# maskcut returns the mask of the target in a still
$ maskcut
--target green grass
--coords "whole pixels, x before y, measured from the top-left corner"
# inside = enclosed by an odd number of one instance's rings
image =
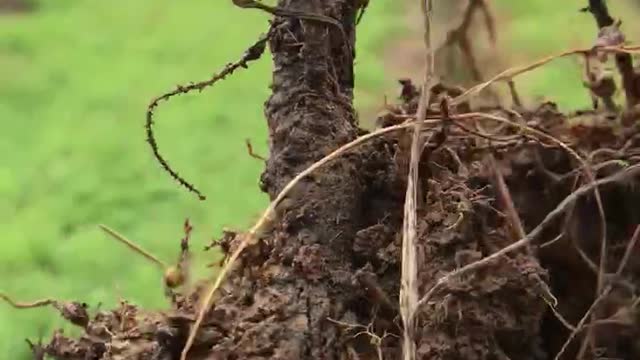
[[[537,59],[566,50],[592,46],[597,36],[597,30],[591,14],[577,11],[589,3],[585,0],[542,0],[528,1],[498,0],[495,5],[500,15],[498,29],[503,29],[498,33],[502,40],[502,45],[508,55],[511,65],[522,65]],[[541,98],[554,101],[564,110],[571,110],[591,107],[591,99],[582,84],[582,66],[578,57],[571,57],[557,60],[538,69],[516,78],[516,85],[524,98]],[[635,42],[639,40],[634,34],[640,29],[640,24],[634,21],[640,7],[635,0],[608,1],[611,14],[623,20],[623,28],[627,35],[627,40]]]
[[[146,106],[151,98],[180,83],[206,78],[239,55],[267,28],[267,16],[257,11],[244,11],[233,7],[230,1],[194,0],[187,2],[163,0],[60,0],[43,2],[34,14],[0,17],[0,215],[1,242],[0,249],[0,290],[24,300],[47,297],[85,301],[93,305],[113,306],[120,296],[147,307],[165,307],[157,269],[100,233],[95,224],[106,223],[170,262],[177,258],[182,222],[189,216],[195,228],[192,248],[198,251],[225,227],[245,228],[255,219],[267,202],[256,186],[263,164],[247,156],[243,139],[251,138],[258,153],[267,154],[267,135],[261,107],[269,94],[270,68],[269,56],[203,94],[180,97],[157,110],[157,135],[161,150],[180,173],[201,188],[209,200],[203,203],[176,185],[156,164],[145,142],[143,122]],[[402,29],[402,16],[394,0],[374,0],[358,32],[357,94],[369,93],[388,85],[392,79],[385,79],[380,54],[382,43]],[[17,311],[2,304],[0,308],[0,359],[30,359],[24,338],[48,337],[53,329],[61,326],[73,331],[49,309]],[[357,106],[362,109],[380,100],[357,95]]]

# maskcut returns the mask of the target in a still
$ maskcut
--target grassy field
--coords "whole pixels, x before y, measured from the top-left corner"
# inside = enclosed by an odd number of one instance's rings
[[[243,139],[251,138],[258,153],[266,154],[266,128],[261,109],[269,93],[270,65],[269,56],[216,87],[198,95],[182,97],[160,107],[157,112],[157,134],[161,149],[181,174],[199,186],[209,199],[203,203],[178,187],[156,164],[145,142],[143,122],[148,100],[177,84],[206,78],[239,55],[267,28],[268,15],[234,8],[230,1],[192,0],[187,3],[165,0],[43,1],[33,14],[0,16],[0,222],[2,233],[0,248],[0,290],[26,301],[45,297],[82,300],[92,305],[113,306],[121,296],[148,307],[164,307],[159,271],[101,233],[95,225],[102,222],[119,230],[169,262],[177,258],[182,222],[189,216],[195,228],[192,246],[198,251],[225,227],[246,228],[267,202],[256,186],[264,164],[247,156]],[[357,87],[370,93],[391,84],[384,76],[379,53],[385,40],[402,29],[401,9],[391,0],[375,0],[359,29],[357,76]],[[0,304],[0,359],[29,359],[24,338],[48,337],[53,329],[64,324],[50,309],[18,311]],[[358,108],[366,108],[381,99],[358,96]]]

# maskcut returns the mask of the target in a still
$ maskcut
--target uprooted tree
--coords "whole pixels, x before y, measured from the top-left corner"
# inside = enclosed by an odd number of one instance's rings
[[[640,356],[638,304],[639,201],[640,155],[637,132],[637,77],[629,54],[638,48],[621,46],[625,37],[599,0],[588,3],[600,30],[596,47],[566,52],[560,56],[581,55],[586,59],[586,84],[597,108],[569,115],[560,113],[552,102],[527,109],[518,102],[511,108],[474,109],[469,101],[483,89],[545,64],[549,59],[504,72],[486,82],[466,90],[436,82],[429,72],[421,89],[403,80],[401,103],[389,106],[379,119],[380,129],[370,132],[359,129],[353,101],[356,19],[365,2],[353,0],[281,0],[276,9],[249,1],[234,0],[235,5],[266,10],[277,15],[267,35],[213,80],[185,86],[157,99],[150,106],[147,131],[156,156],[160,157],[152,132],[152,115],[159,102],[172,96],[203,88],[261,56],[267,41],[275,61],[271,96],[264,107],[269,129],[270,154],[260,184],[274,201],[258,224],[246,233],[226,233],[217,246],[228,257],[213,288],[209,282],[169,292],[173,306],[164,312],[149,312],[126,303],[112,311],[100,311],[90,316],[83,304],[50,301],[36,304],[13,303],[17,308],[52,304],[63,316],[84,329],[84,335],[74,339],[57,332],[49,344],[31,344],[36,356],[60,359],[249,359],[634,359]],[[627,104],[621,107],[614,102],[615,79],[594,70],[608,61],[605,54],[614,54]],[[190,189],[196,189],[161,160],[164,167]],[[183,253],[189,250],[185,236]],[[429,25],[428,7],[424,24]]]

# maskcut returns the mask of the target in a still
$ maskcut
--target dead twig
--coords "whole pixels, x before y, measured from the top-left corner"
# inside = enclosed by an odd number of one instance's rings
[[[509,124],[522,130],[533,134],[540,138],[543,138],[552,142],[559,146],[579,162],[586,175],[588,181],[595,184],[596,179],[590,164],[586,161],[570,147],[553,136],[524,124],[514,123],[504,118],[490,114],[483,114],[485,118],[494,120],[505,124]],[[604,279],[604,269],[606,269],[607,245],[607,224],[605,216],[604,208],[601,196],[597,186],[593,189],[599,214],[601,226],[600,230],[601,234],[601,240],[600,263],[598,277],[598,290],[601,290]]]
[[[563,229],[560,234],[553,239],[547,242],[540,245],[539,248],[543,248],[551,245],[565,236],[568,226],[569,221],[573,215],[575,208],[575,204],[572,204],[566,213],[564,222]],[[599,268],[596,264],[584,251],[576,242],[571,240],[570,243],[575,249],[578,254],[590,269],[597,275],[599,272]],[[574,183],[572,187],[573,191],[576,187],[578,182],[578,178],[574,178]],[[539,154],[540,153],[536,152],[540,161]],[[553,177],[554,181],[560,181]],[[576,169],[576,171],[580,169]]]
[[[0,292],[0,298],[13,307],[17,309],[28,309],[51,306],[60,312],[63,318],[64,318],[73,324],[85,328],[89,322],[89,315],[87,311],[87,304],[78,302],[64,302],[52,299],[43,299],[30,302],[21,302],[15,301],[10,297],[4,293]]]
[[[191,83],[187,85],[179,85],[173,90],[154,98],[148,105],[145,124],[147,139],[156,160],[160,163],[162,167],[171,177],[188,190],[198,196],[201,201],[207,199],[197,188],[177,173],[160,153],[153,131],[154,117],[154,113],[156,109],[162,101],[167,101],[177,95],[186,94],[196,90],[201,91],[214,85],[217,81],[222,80],[233,73],[240,68],[248,68],[248,63],[259,59],[265,51],[267,41],[271,35],[271,29],[268,33],[260,37],[259,40],[246,50],[244,54],[238,61],[229,64],[219,73],[214,75],[210,79],[195,83]]]
[[[169,265],[150,252],[144,249],[123,235],[105,225],[101,224],[98,226],[109,235],[123,244],[136,253],[142,256],[151,262],[163,271],[164,282],[168,289],[175,288],[182,285],[188,277],[188,269],[189,253],[188,242],[192,228],[187,218],[184,226],[185,236],[181,241],[181,250],[179,259],[177,265]]]
[[[265,157],[262,156],[255,153],[251,142],[249,138],[245,139],[245,142],[249,156],[262,161],[267,161]]]
[[[7,295],[3,293],[0,293],[0,298],[16,309],[28,309],[49,306],[57,303],[57,301],[52,299],[43,299],[30,302],[19,302],[15,301]]]
[[[486,81],[468,89],[462,94],[453,99],[452,106],[459,105],[468,101],[471,97],[476,95],[489,86],[498,81],[507,81],[525,73],[531,71],[559,58],[575,55],[583,55],[591,52],[595,48],[586,48],[569,50],[542,58],[533,62],[522,66],[514,67],[505,70]],[[631,54],[638,53],[640,49],[639,45],[631,46],[605,46],[596,48],[600,51],[615,53],[627,53]]]
[[[492,47],[496,45],[497,39],[496,23],[495,18],[489,4],[489,0],[483,0],[479,6],[480,11],[483,13],[485,21],[485,26],[487,30]]]
[[[497,195],[501,199],[504,206],[506,215],[513,234],[519,238],[522,238],[526,236],[522,223],[514,204],[509,190],[502,174],[499,170],[497,163],[493,155],[489,154],[488,158],[490,167],[492,170],[494,177],[494,185]]]
[[[348,330],[354,330],[358,329],[362,330],[351,336],[354,338],[363,335],[369,336],[372,345],[376,346],[376,349],[378,360],[383,360],[382,344],[387,337],[397,337],[394,334],[386,332],[381,336],[377,335],[374,331],[373,326],[375,318],[375,314],[371,321],[367,326],[358,324],[352,324],[330,318],[326,319],[331,322],[344,327]]]
[[[614,19],[611,17],[605,2],[602,0],[589,0],[589,5],[580,11],[586,12],[590,12],[594,17],[599,28],[601,28],[612,25],[614,23]]]
[[[495,185],[497,193],[503,201],[506,209],[505,212],[515,235],[521,239],[526,237],[525,231],[512,199],[511,194],[492,154],[489,154],[489,162],[495,178]],[[552,312],[561,323],[570,330],[574,330],[574,328],[557,309],[558,302],[556,297],[554,296],[549,287],[537,274],[535,277],[540,287],[542,299],[547,303]],[[533,252],[527,244],[526,248],[529,255],[533,255]]]
[[[164,280],[168,288],[175,288],[185,283],[189,278],[190,262],[189,241],[193,228],[188,219],[186,219],[183,227],[185,236],[181,240],[181,251],[176,266],[171,266],[165,269]]]
[[[371,140],[394,132],[413,127],[416,123],[409,121],[402,124],[386,127],[360,137],[342,146],[310,166],[295,177],[287,184],[270,204],[258,221],[242,238],[237,248],[226,260],[219,272],[213,284],[206,292],[198,312],[196,321],[192,327],[183,352],[191,347],[200,326],[211,305],[214,295],[239,257],[246,248],[257,243],[266,230],[271,227],[276,218],[275,209],[301,180],[349,151]],[[483,266],[495,259],[511,251],[519,248],[538,236],[540,231],[545,228],[562,213],[566,210],[562,208],[556,213],[550,213],[544,221],[527,237],[482,260],[476,265],[463,268],[442,278],[416,305],[417,310],[430,296],[452,277],[462,270],[466,272]],[[557,143],[566,150],[582,161],[581,157],[566,145],[548,134],[522,124],[514,123],[501,117],[483,113],[472,112],[463,114],[449,116],[454,120],[487,118],[517,127],[540,137],[545,138]],[[586,192],[595,190],[598,186],[608,183],[601,180],[581,188]],[[438,124],[442,120],[435,120],[436,117],[427,118],[421,123],[431,125]],[[580,193],[576,196],[574,191],[575,198],[570,196],[568,202],[571,203],[584,194]],[[626,169],[622,173],[626,174],[638,168],[633,166]],[[511,146],[520,143],[515,141]],[[621,180],[615,177],[616,181]]]
[[[514,135],[498,137],[487,133],[474,130],[470,129],[464,125],[462,125],[460,121],[452,121],[453,125],[463,131],[480,138],[488,140],[491,142],[508,142],[519,139],[524,137],[521,135]]]
[[[513,104],[517,107],[521,109],[523,105],[520,97],[518,93],[514,82],[513,79],[511,79],[507,81],[512,100]]]
[[[401,316],[403,324],[403,360],[415,360],[415,343],[413,334],[415,329],[414,315],[418,298],[418,282],[417,277],[418,269],[416,244],[417,240],[417,214],[419,175],[419,165],[423,150],[423,140],[421,134],[423,125],[422,121],[426,116],[429,105],[433,78],[435,74],[434,52],[432,48],[431,19],[433,4],[431,0],[420,1],[424,25],[425,67],[422,88],[411,141],[410,152],[409,172],[407,176],[407,186],[405,195],[404,214],[402,236],[401,280],[399,298]]]
[[[365,14],[370,2],[370,0],[356,0],[356,6],[358,10],[359,13],[356,20],[356,26],[357,24],[358,26],[362,19]]]
[[[136,253],[142,256],[163,270],[167,269],[168,265],[150,252],[144,249],[123,235],[103,224],[98,224],[99,228],[109,235],[123,244]]]
[[[615,22],[610,15],[606,4],[604,0],[589,0],[589,5],[586,10],[591,12],[599,28],[597,40],[592,53],[597,54],[596,48],[599,46],[618,46],[623,45],[625,41],[625,37],[620,28],[620,22]],[[617,53],[615,56],[618,69],[622,76],[623,80],[623,86],[626,91],[627,101],[628,105],[633,106],[637,102],[637,98],[634,93],[633,84],[635,76],[631,55],[626,53]],[[597,93],[593,87],[592,91],[601,98],[609,111],[617,112],[617,107],[611,98],[615,92],[615,85],[612,75],[604,76],[601,71],[596,77],[599,84]],[[598,198],[598,204],[602,219],[602,230],[603,232],[600,253],[600,259],[597,286],[596,289],[596,296],[602,292],[604,285],[605,278],[607,257],[606,221],[600,200]],[[594,344],[596,340],[593,337],[593,329],[589,328],[588,334],[584,339],[578,356],[580,359],[586,349],[590,338]],[[606,53],[598,58],[602,62],[606,61]]]
[[[608,284],[599,294],[595,300],[576,326],[573,332],[571,332],[569,336],[559,351],[554,358],[554,360],[559,360],[578,333],[584,328],[587,321],[595,310],[600,302],[606,298],[613,288],[612,284]],[[615,273],[614,277],[619,277],[623,272],[630,258],[632,252],[635,247],[640,236],[640,225],[636,227],[636,228],[630,240],[627,245],[624,255]],[[639,168],[639,166],[633,166],[635,169]],[[611,177],[619,175],[617,174]]]

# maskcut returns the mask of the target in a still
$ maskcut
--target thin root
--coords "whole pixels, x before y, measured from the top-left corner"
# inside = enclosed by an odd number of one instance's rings
[[[7,295],[3,293],[0,293],[0,298],[13,307],[17,309],[27,309],[43,307],[53,305],[59,303],[55,300],[49,299],[44,299],[38,300],[31,302],[19,302],[15,301]]]
[[[144,249],[127,238],[123,235],[105,225],[101,224],[98,226],[105,232],[115,239],[122,243],[130,249],[136,253],[142,256],[163,270],[167,269],[168,265],[164,262],[148,251]]]
[[[262,156],[255,153],[251,142],[249,138],[245,139],[245,142],[248,154],[253,158],[266,162],[267,160],[266,158]]]
[[[147,109],[145,129],[146,127],[147,140],[157,161],[161,164],[162,168],[175,180],[181,185],[191,192],[196,194],[200,200],[206,200],[206,198],[196,187],[186,180],[170,166],[166,159],[161,155],[153,132],[153,117],[156,109],[161,101],[167,101],[177,95],[186,94],[196,90],[201,91],[214,85],[217,81],[222,80],[233,73],[240,68],[247,68],[249,62],[259,59],[264,52],[267,41],[271,34],[271,30],[265,35],[261,36],[259,40],[246,51],[240,60],[227,65],[219,74],[215,74],[212,78],[196,83],[191,83],[185,86],[179,85],[173,90],[157,97],[152,100]]]

